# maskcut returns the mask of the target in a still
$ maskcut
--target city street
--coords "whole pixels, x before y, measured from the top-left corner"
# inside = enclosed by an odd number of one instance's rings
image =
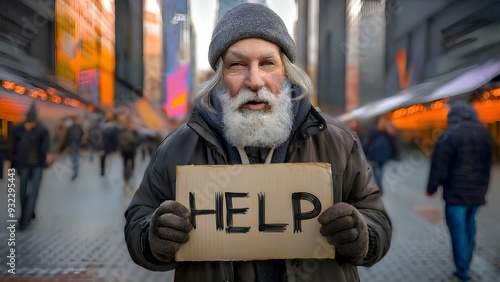
[[[1,249],[0,259],[1,267],[0,281],[173,281],[173,272],[153,272],[135,265],[128,254],[124,240],[123,229],[125,221],[123,214],[131,198],[124,195],[121,174],[121,157],[116,154],[112,158],[105,177],[99,177],[99,160],[97,156],[83,155],[79,176],[72,182],[70,164],[68,157],[62,156],[44,173],[36,210],[36,220],[27,230],[15,232],[15,275],[8,273],[9,251],[8,246],[9,230],[4,227],[0,233]],[[442,214],[443,203],[440,194],[430,199],[424,195],[429,164],[427,156],[408,147],[401,161],[391,163],[386,167],[384,200],[393,224],[393,240],[389,253],[380,263],[370,268],[359,268],[361,281],[450,281],[453,268],[449,236]],[[472,262],[472,281],[500,281],[500,226],[497,219],[500,214],[500,167],[497,163],[493,170],[487,205],[478,211],[477,249]],[[140,153],[136,159],[136,168],[133,181],[136,189],[149,159],[141,160]],[[2,196],[0,204],[1,219],[7,226],[7,197]],[[0,182],[3,196],[7,194],[7,182],[5,177]]]

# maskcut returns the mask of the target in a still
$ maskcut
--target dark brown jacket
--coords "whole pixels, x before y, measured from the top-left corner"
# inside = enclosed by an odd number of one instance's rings
[[[142,182],[125,214],[126,219],[125,234],[127,246],[133,260],[138,264],[148,269],[159,271],[175,270],[175,281],[235,281],[234,262],[185,262],[159,263],[152,258],[148,246],[147,238],[150,219],[156,209],[163,201],[175,199],[176,169],[177,165],[227,164],[227,159],[218,136],[212,131],[195,110],[186,124],[182,125],[172,132],[158,147],[147,168]],[[346,202],[356,207],[363,215],[370,228],[376,235],[376,255],[361,264],[368,267],[382,259],[389,249],[392,231],[391,225],[383,204],[380,193],[368,166],[358,138],[352,130],[333,118],[320,114],[312,106],[308,116],[295,133],[288,147],[286,162],[325,162],[331,164],[333,181],[334,191],[334,203]],[[359,281],[357,267],[339,259],[295,259],[286,261],[289,282],[298,281]],[[253,276],[252,267],[247,270],[239,270],[247,273],[241,276],[249,278]]]

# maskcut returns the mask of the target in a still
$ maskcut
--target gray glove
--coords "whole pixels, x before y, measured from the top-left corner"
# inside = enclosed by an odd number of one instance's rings
[[[346,203],[339,203],[331,206],[327,209],[319,216],[318,221],[323,225],[320,229],[320,233],[327,238],[328,243],[334,245],[337,253],[346,258],[351,262],[357,263],[362,261],[367,255],[369,246],[369,238],[368,227],[363,217],[355,207]]]
[[[155,211],[151,220],[148,233],[149,245],[152,255],[158,260],[166,262],[173,261],[175,258],[175,254],[180,248],[182,244],[188,242],[189,238],[188,232],[190,232],[193,227],[189,221],[190,211],[183,205],[175,201],[167,200],[160,205]]]

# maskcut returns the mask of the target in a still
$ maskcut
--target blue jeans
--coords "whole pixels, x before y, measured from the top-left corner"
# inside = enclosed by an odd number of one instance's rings
[[[30,223],[33,215],[42,176],[42,166],[37,166],[35,167],[26,167],[20,169],[21,187],[20,193],[21,207],[21,214],[20,227],[23,228],[27,227]],[[30,188],[27,187],[30,182]]]
[[[479,206],[468,206],[446,205],[445,210],[446,220],[450,233],[452,244],[453,254],[456,270],[455,275],[462,280],[470,280],[469,269],[475,246],[475,232],[476,234],[475,217]]]
[[[383,192],[383,188],[382,184],[383,180],[383,170],[384,162],[372,161],[369,163],[373,172],[373,175],[376,181],[376,182],[380,189],[381,193]]]

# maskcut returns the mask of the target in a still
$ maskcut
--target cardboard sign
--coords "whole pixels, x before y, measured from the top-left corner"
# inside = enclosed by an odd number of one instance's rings
[[[334,249],[319,232],[321,226],[317,218],[324,210],[333,204],[333,189],[330,164],[324,163],[289,163],[285,164],[229,165],[178,166],[176,200],[191,210],[191,222],[195,228],[190,233],[190,240],[180,248],[176,255],[176,261],[231,260],[251,260],[305,258],[334,258]]]

